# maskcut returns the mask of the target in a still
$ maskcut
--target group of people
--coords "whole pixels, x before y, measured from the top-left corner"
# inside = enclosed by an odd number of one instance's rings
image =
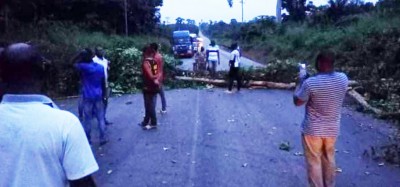
[[[83,129],[78,118],[71,113],[58,109],[51,99],[43,95],[41,89],[44,83],[45,69],[43,59],[36,48],[28,44],[22,43],[17,43],[0,50],[0,78],[4,84],[4,90],[5,94],[0,105],[0,155],[1,161],[0,174],[0,186],[83,186],[88,187],[97,186],[91,176],[99,167],[90,148],[90,121],[95,115],[99,122],[100,136],[100,144],[107,143],[107,137],[105,133],[105,111],[106,105],[104,101],[107,85],[107,71],[109,62],[104,58],[104,52],[101,48],[96,49],[96,55],[89,49],[84,49],[80,54],[80,58],[74,66],[80,73],[82,77]],[[335,145],[340,127],[341,109],[349,81],[345,73],[334,72],[334,54],[329,51],[322,51],[316,58],[315,67],[318,73],[311,77],[300,76],[292,101],[297,106],[306,105],[305,117],[302,124],[302,140],[307,169],[308,179],[310,186],[323,187],[330,187],[335,186]],[[143,95],[145,106],[145,117],[139,125],[145,129],[157,128],[157,121],[155,109],[157,94],[163,95],[162,82],[163,82],[162,57],[158,51],[158,44],[151,44],[143,48],[142,70],[143,74]],[[233,45],[230,62],[232,77],[237,76],[240,54],[237,49],[237,45]]]
[[[194,55],[196,67],[201,71],[207,70],[210,72],[211,78],[215,78],[217,70],[217,65],[220,65],[220,51],[219,47],[214,40],[211,40],[210,44],[205,52],[204,47],[201,47],[199,51]],[[233,93],[232,89],[235,79],[237,83],[237,90],[240,91],[242,83],[241,80],[242,76],[240,72],[241,64],[241,54],[237,43],[233,43],[230,47],[231,51],[229,61],[228,63],[229,67],[229,71],[228,75],[229,77],[228,88],[227,93]]]

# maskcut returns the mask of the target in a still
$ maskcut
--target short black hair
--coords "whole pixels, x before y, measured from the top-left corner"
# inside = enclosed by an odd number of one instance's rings
[[[232,49],[230,50],[234,50],[238,48],[238,44],[236,43],[232,43],[230,48]]]
[[[151,47],[156,51],[158,51],[159,45],[156,43],[151,43],[150,46]]]
[[[81,51],[80,56],[82,61],[88,63],[88,62],[92,62],[92,60],[94,56],[94,55],[93,51],[89,48],[85,48],[85,49]]]
[[[0,75],[2,79],[5,83],[25,83],[40,80],[44,78],[45,71],[44,70],[43,58],[42,57],[36,48],[30,45],[23,43],[15,43],[17,44],[12,44],[5,48],[1,54],[0,61],[0,68],[2,71]]]
[[[320,51],[316,58],[316,63],[320,62],[332,64],[333,65],[335,61],[335,53],[333,51],[329,50],[323,50],[321,51]]]

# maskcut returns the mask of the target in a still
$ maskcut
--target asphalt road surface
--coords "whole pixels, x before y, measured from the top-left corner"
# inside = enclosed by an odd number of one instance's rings
[[[292,92],[279,90],[243,90],[239,93],[225,94],[223,89],[180,89],[166,92],[168,107],[168,113],[164,115],[158,114],[159,126],[156,130],[144,131],[136,124],[141,121],[144,114],[143,99],[141,94],[128,95],[111,98],[108,113],[108,119],[115,123],[107,128],[111,141],[103,147],[98,147],[98,141],[93,134],[93,149],[101,170],[94,175],[99,186],[110,187],[142,186],[201,187],[256,187],[260,186],[273,187],[292,187],[307,186],[304,157],[298,154],[303,152],[300,139],[300,124],[304,115],[304,107],[295,107],[292,103]],[[393,130],[389,124],[354,111],[344,106],[342,114],[341,134],[337,143],[337,166],[342,170],[337,177],[337,187],[357,186],[364,187],[400,187],[400,168],[386,163],[382,166],[371,158],[363,155],[364,151],[372,146],[385,144],[388,136]],[[77,99],[58,101],[60,107],[76,113]],[[291,151],[279,150],[281,142],[290,142]],[[97,132],[97,128],[93,128],[93,133]]]
[[[220,65],[217,66],[217,71],[228,71],[229,69],[229,64],[230,52],[226,51],[225,51],[221,49],[220,52]],[[184,63],[182,65],[178,66],[179,69],[186,70],[193,70],[193,63],[195,62],[194,58],[183,58],[179,59]],[[241,57],[241,63],[242,67],[249,67],[253,66],[255,68],[261,67],[265,67],[266,66],[256,62],[244,57]],[[206,50],[208,45],[209,47],[210,41],[207,37],[206,37],[200,33],[200,35],[203,39],[203,44],[205,48]]]

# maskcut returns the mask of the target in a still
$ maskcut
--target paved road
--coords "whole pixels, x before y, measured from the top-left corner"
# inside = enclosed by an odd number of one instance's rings
[[[129,95],[110,99],[108,118],[115,123],[107,129],[112,140],[102,148],[97,147],[98,142],[94,139],[94,151],[101,168],[95,175],[96,181],[103,187],[150,186],[192,187],[190,186],[207,187],[236,186],[251,187],[255,186],[290,187],[306,186],[305,164],[303,156],[295,156],[295,152],[302,152],[300,141],[300,123],[304,114],[304,107],[297,108],[292,105],[291,91],[269,90],[244,90],[240,93],[228,95],[224,93],[222,89],[202,90],[192,89],[166,91],[167,100],[169,105],[167,114],[163,116],[159,115],[159,129],[151,131],[144,131],[136,125],[141,120],[144,113],[143,108],[143,99],[141,94]],[[386,164],[380,167],[377,162],[362,156],[363,152],[372,145],[383,145],[387,139],[387,134],[391,131],[390,124],[377,120],[343,107],[342,133],[337,144],[337,165],[344,171],[338,174],[337,181],[337,187],[357,186],[366,187],[373,186],[396,187],[400,186],[400,168]],[[61,107],[76,113],[76,100],[58,101]],[[293,149],[289,152],[280,150],[278,145],[287,140]]]
[[[230,52],[224,51],[225,50],[220,50],[220,55],[221,61],[219,66],[217,66],[217,71],[228,71],[229,69],[229,64],[228,64],[230,56]],[[179,69],[186,70],[192,70],[193,68],[194,58],[183,58],[180,60],[184,63],[182,65],[178,66]],[[255,68],[261,67],[265,67],[266,66],[256,62],[255,62],[247,58],[243,57],[241,59],[242,66],[245,67],[249,67],[253,66]],[[206,49],[209,44],[210,44],[210,40],[206,37],[200,33],[200,35],[203,39],[204,45]]]

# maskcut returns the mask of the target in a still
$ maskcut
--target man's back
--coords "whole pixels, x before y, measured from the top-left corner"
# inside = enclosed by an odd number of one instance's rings
[[[0,175],[0,186],[66,186],[69,180],[75,180],[86,176],[98,170],[98,166],[94,158],[79,120],[72,114],[68,112],[55,109],[50,106],[51,100],[46,97],[38,95],[5,95],[0,106],[0,156],[1,160]],[[43,102],[46,100],[50,102]]]
[[[212,61],[218,61],[219,47],[217,45],[211,46],[211,45],[207,48],[208,58],[207,60]]]
[[[83,94],[83,98],[88,99],[101,99],[102,97],[102,87],[105,80],[104,69],[102,65],[95,63],[91,62],[93,63],[80,63],[76,65],[77,69],[81,71],[82,79]]]
[[[335,72],[331,73],[322,73],[308,79],[304,83],[304,91],[308,96],[308,101],[306,107],[306,115],[305,119],[303,123],[303,132],[308,135],[318,136],[333,137],[337,136],[339,132],[339,128],[341,109],[345,95],[347,90],[348,82],[347,76],[342,73]]]

